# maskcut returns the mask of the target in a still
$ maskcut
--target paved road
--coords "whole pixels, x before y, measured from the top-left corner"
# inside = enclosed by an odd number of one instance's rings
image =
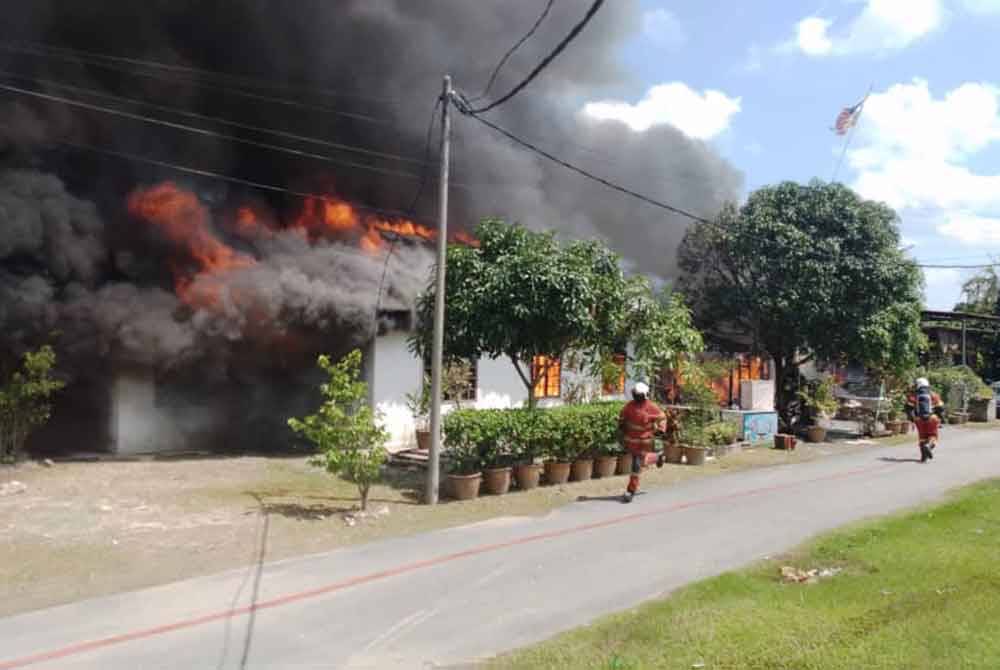
[[[23,668],[116,670],[273,668],[306,669],[332,668],[369,669],[452,667],[543,639],[689,583],[790,548],[818,532],[867,517],[937,499],[953,487],[1000,474],[1000,432],[948,430],[936,461],[925,466],[910,462],[916,447],[877,448],[799,465],[784,466],[703,479],[641,496],[630,507],[609,501],[578,502],[541,519],[507,519],[264,565],[259,572],[242,570],[118,596],[98,599],[0,620],[0,670]]]

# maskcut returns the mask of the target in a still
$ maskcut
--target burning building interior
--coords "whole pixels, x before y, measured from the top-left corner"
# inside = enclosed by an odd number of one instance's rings
[[[427,127],[445,72],[472,95],[479,91],[514,35],[532,24],[539,9],[531,3],[386,0],[195,2],[190,0],[84,3],[0,0],[5,18],[0,38],[0,365],[9,367],[24,350],[51,342],[68,385],[59,398],[52,422],[33,439],[36,450],[139,452],[215,448],[273,448],[291,442],[284,420],[316,403],[316,355],[364,348],[372,398],[392,421],[397,442],[408,440],[402,398],[420,383],[423,365],[408,359],[403,343],[408,314],[431,272],[436,167]],[[492,119],[584,167],[706,217],[740,194],[743,177],[711,146],[662,123],[639,133],[618,122],[590,119],[577,111],[588,98],[618,93],[630,84],[620,64],[621,42],[642,24],[639,0],[610,3],[567,53],[520,97],[496,111]],[[481,217],[496,215],[573,237],[600,237],[621,254],[631,270],[670,280],[686,220],[590,183],[460,117],[455,126],[451,217],[455,242],[474,243],[467,234]],[[584,12],[587,2],[562,1],[499,75],[497,87],[518,81]],[[502,362],[479,362],[479,401],[494,405],[518,402],[518,383]]]

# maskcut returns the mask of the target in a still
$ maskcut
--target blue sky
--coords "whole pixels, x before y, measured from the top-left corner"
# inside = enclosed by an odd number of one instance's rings
[[[900,214],[904,239],[914,257],[923,262],[953,264],[985,263],[1000,255],[1000,0],[813,0],[809,2],[722,2],[718,0],[643,0],[644,28],[622,54],[632,79],[584,108],[585,114],[623,119],[638,131],[652,124],[667,123],[712,144],[746,174],[747,189],[782,180],[831,179],[844,143],[829,130],[840,108],[855,103],[874,87],[837,178],[866,196],[888,202]],[[927,270],[927,303],[932,308],[952,308],[967,270]]]

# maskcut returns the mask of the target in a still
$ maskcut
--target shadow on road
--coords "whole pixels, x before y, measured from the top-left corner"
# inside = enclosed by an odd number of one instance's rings
[[[249,659],[256,618],[256,610],[259,597],[261,579],[267,551],[270,520],[270,511],[259,495],[250,494],[256,501],[258,508],[258,517],[259,521],[254,544],[254,559],[236,593],[230,605],[230,613],[236,609],[243,592],[252,576],[253,581],[251,602],[249,608],[249,614],[240,663],[241,670],[246,670]],[[229,655],[233,618],[232,614],[226,620],[223,646],[219,663],[219,670],[224,668]]]
[[[621,504],[622,500],[622,494],[617,495],[601,496],[580,496],[575,500],[578,502],[613,502]],[[639,491],[634,495],[637,497],[644,495],[645,491]]]
[[[921,463],[920,459],[916,458],[908,458],[886,457],[881,457],[877,460],[884,462],[893,463]]]

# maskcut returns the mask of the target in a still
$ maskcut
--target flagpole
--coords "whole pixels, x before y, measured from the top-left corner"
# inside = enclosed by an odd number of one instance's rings
[[[873,83],[864,97],[859,106],[857,116],[851,126],[846,138],[839,158],[832,176],[829,183],[834,183],[838,176],[848,149],[852,140],[865,105],[874,88],[874,83]]]

